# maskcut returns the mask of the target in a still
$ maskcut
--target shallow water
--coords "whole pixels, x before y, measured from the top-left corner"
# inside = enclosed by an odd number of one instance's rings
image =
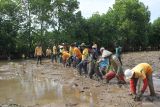
[[[93,93],[81,93],[76,87],[72,87],[69,85],[64,85],[60,83],[61,79],[60,80],[58,76],[51,78],[42,77],[38,76],[41,74],[36,73],[35,69],[32,65],[30,69],[26,69],[25,73],[23,73],[23,66],[18,64],[19,63],[6,63],[5,61],[5,64],[1,62],[0,69],[0,105],[11,104],[18,104],[24,106],[29,106],[56,107],[70,107],[74,106],[79,107],[94,107],[93,100],[95,99],[91,94]]]
[[[12,79],[10,80],[0,80],[0,104],[16,104],[32,106],[35,105],[39,105],[52,104],[57,105],[61,104],[61,106],[63,106],[71,104],[78,104],[79,106],[79,107],[83,105],[89,106],[91,102],[90,101],[90,96],[86,96],[85,94],[80,94],[79,90],[73,88],[67,87],[69,86],[64,86],[58,83],[51,80],[39,81],[33,81],[35,82],[29,81],[31,82],[24,81],[20,81],[16,79]]]

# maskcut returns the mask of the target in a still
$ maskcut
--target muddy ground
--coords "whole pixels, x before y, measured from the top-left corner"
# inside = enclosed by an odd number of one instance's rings
[[[36,60],[24,60],[16,62],[17,61],[3,61],[5,62],[0,61],[0,107],[160,107],[160,80],[156,77],[154,78],[155,88],[158,97],[150,98],[148,88],[141,102],[137,102],[133,101],[132,97],[128,95],[129,93],[129,84],[123,85],[118,85],[116,79],[111,80],[107,85],[105,82],[92,80],[83,76],[79,76],[76,69],[72,68],[65,68],[60,64],[55,64],[57,63],[52,64],[48,59],[42,60],[42,65],[36,65]],[[159,73],[160,69],[159,62],[160,52],[156,51],[151,52],[146,52],[124,53],[122,56],[123,68],[125,69],[134,67],[138,63],[146,62],[152,65],[154,70],[155,74]]]

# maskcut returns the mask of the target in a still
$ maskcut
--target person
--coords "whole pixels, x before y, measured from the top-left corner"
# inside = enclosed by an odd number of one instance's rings
[[[106,82],[109,83],[109,82],[112,78],[117,77],[118,81],[118,84],[125,84],[126,82],[124,78],[124,74],[121,63],[120,62],[117,56],[115,55],[111,55],[111,57],[109,57],[110,63],[110,67],[108,67],[106,71],[107,71],[106,75],[102,78],[106,79]]]
[[[52,52],[50,48],[48,47],[46,50],[46,57],[50,58]]]
[[[58,48],[59,48],[58,57],[59,63],[62,63],[62,53],[64,49],[64,46],[63,45],[59,45]],[[63,44],[63,43],[62,42],[62,44]]]
[[[101,78],[99,79],[103,80],[103,76],[107,73],[105,71],[109,64],[109,60],[108,55],[109,57],[112,53],[104,48],[105,47],[101,47],[100,51],[102,54],[102,55],[96,63],[96,74]]]
[[[122,66],[121,55],[122,51],[122,47],[118,46],[116,46],[115,51],[116,49],[116,53],[115,53],[119,60]]]
[[[73,58],[74,48],[73,47],[75,44],[74,43],[70,45],[69,50],[70,57],[69,58],[67,61],[69,67],[71,67],[71,65],[73,62]]]
[[[94,74],[95,74],[95,70],[96,62],[98,58],[98,53],[97,44],[94,44],[92,47],[91,51],[90,52],[90,59],[91,61],[89,65],[90,65],[89,69],[90,67],[89,72],[89,76],[91,80]]]
[[[57,50],[58,52],[56,45],[54,45],[53,48],[52,57],[51,61],[53,64],[54,61],[57,62],[57,52],[58,54]]]
[[[82,73],[82,67],[84,71],[87,76],[88,72],[87,69],[88,57],[89,54],[87,46],[86,47],[85,43],[83,43],[80,45],[82,50],[83,50],[82,53],[82,58],[81,62],[77,65],[80,76]]]
[[[34,54],[37,58],[37,66],[39,61],[40,65],[41,63],[41,58],[43,53],[41,45],[38,45],[35,49],[35,54]]]
[[[82,58],[82,53],[81,53],[79,48],[74,45],[76,44],[72,44],[71,46],[73,49],[73,67],[76,67],[78,65]]]
[[[124,73],[126,77],[126,79],[130,79],[130,94],[133,95],[135,100],[140,100],[140,99],[145,91],[147,87],[148,86],[149,86],[150,94],[151,96],[155,96],[156,94],[154,89],[152,77],[153,70],[151,66],[152,65],[150,65],[147,63],[141,63],[137,65],[134,68],[125,70],[125,73]],[[138,80],[141,80],[139,79],[143,80],[143,86],[139,93],[137,95],[136,91],[136,88]]]
[[[62,61],[65,68],[66,66],[67,60],[69,59],[70,55],[66,49],[65,47],[62,53]]]

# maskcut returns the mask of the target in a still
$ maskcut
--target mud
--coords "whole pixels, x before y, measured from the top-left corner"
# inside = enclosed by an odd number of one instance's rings
[[[160,84],[159,73],[160,69],[159,62],[159,58],[160,52],[156,51],[157,52],[146,52],[126,53],[122,55],[122,60],[124,69],[134,67],[137,63],[145,62],[149,63],[153,66],[154,72],[154,81],[155,89],[158,97],[151,97],[150,98],[148,88],[141,102],[134,102],[131,96],[129,96],[129,84],[123,85],[118,85],[116,79],[111,80],[110,83],[106,84],[105,81],[98,81],[92,80],[84,76],[79,76],[76,69],[72,68],[64,68],[61,64],[51,63],[50,60],[46,60],[46,59],[42,61],[42,65],[36,65],[36,60],[27,60],[15,62],[14,61],[10,62],[4,61],[6,62],[0,62],[0,107],[160,107]]]

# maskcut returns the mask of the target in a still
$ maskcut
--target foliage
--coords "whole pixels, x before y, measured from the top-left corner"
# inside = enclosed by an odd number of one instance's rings
[[[74,42],[84,42],[88,44],[95,42],[100,46],[98,47],[103,46],[113,50],[117,45],[121,45],[125,51],[137,51],[141,49],[146,49],[146,47],[150,47],[153,49],[159,49],[160,47],[159,43],[160,37],[160,18],[156,19],[153,23],[149,22],[150,20],[150,12],[148,9],[148,7],[138,0],[115,0],[115,4],[104,14],[100,15],[98,12],[93,14],[90,18],[86,19],[81,15],[81,11],[79,11],[79,2],[76,0],[0,0],[0,56],[18,55],[25,54],[29,56],[34,53],[34,49],[37,44],[41,43],[44,49],[49,46],[51,47],[55,44],[59,44],[63,42],[71,43]]]

